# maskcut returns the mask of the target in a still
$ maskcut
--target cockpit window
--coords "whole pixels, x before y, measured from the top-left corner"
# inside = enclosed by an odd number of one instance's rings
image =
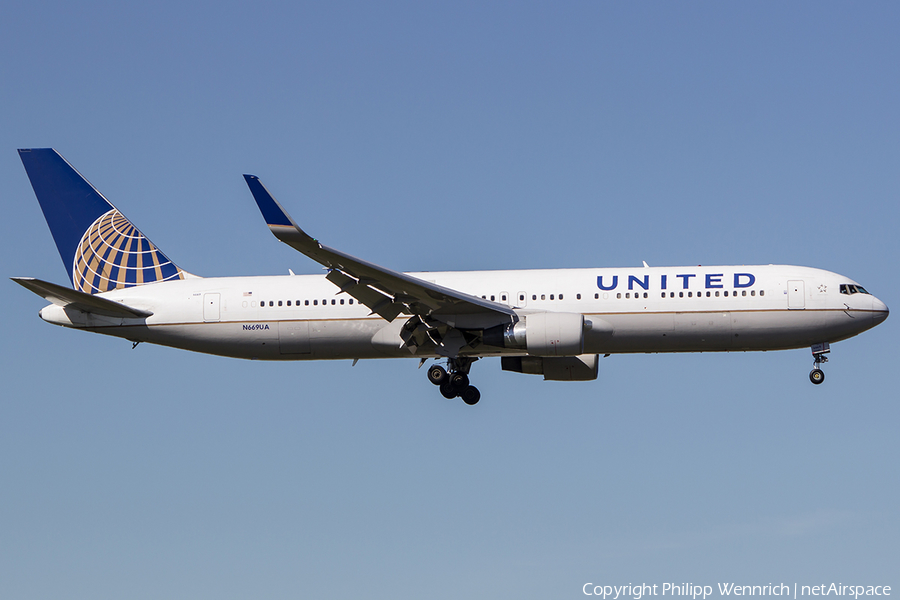
[[[850,284],[840,284],[840,293],[849,295],[857,293],[870,294],[861,286]]]

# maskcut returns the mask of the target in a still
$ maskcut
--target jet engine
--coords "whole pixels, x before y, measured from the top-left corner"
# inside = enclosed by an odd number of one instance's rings
[[[585,320],[581,313],[540,312],[525,315],[523,320],[511,324],[497,326],[484,330],[483,341],[486,345],[514,349],[524,349],[532,356],[576,356],[583,353],[584,343],[584,331],[591,328],[591,322]]]

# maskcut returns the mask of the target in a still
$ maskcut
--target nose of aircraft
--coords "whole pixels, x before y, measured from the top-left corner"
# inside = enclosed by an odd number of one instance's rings
[[[882,301],[878,299],[873,296],[873,320],[875,325],[879,324],[887,318],[889,314],[889,309]]]

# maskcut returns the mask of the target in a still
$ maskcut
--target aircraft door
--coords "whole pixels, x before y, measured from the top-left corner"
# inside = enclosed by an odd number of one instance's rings
[[[805,297],[804,280],[792,280],[788,282],[788,309],[805,309]]]
[[[219,321],[220,317],[220,293],[208,293],[203,295],[203,320],[206,322],[212,322]]]

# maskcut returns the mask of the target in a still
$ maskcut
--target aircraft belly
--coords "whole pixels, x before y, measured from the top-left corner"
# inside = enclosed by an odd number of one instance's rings
[[[667,352],[690,351],[723,351],[731,349],[731,321],[729,312],[684,312],[682,313],[659,313],[653,314],[641,313],[604,316],[614,327],[614,333],[596,349],[592,346],[587,347],[590,352],[616,353],[621,352]]]
[[[381,320],[366,319],[310,321],[309,327],[311,351],[315,358],[331,359],[340,358],[365,358],[384,357],[371,344],[372,336],[387,323]]]
[[[773,350],[805,347],[825,341],[833,342],[851,337],[869,328],[867,321],[862,313],[850,313],[839,310],[813,310],[807,309],[803,311],[764,311],[735,313],[733,321],[734,339],[734,350],[756,350],[760,349]]]
[[[107,327],[92,329],[97,333],[215,355],[246,359],[277,360],[342,359],[353,358],[384,358],[384,354],[378,352],[369,341],[381,322],[372,320],[335,320],[323,321],[231,323],[227,322],[123,327]],[[305,329],[299,323],[307,324],[309,333],[307,338]],[[294,329],[284,323],[295,323]]]
[[[604,327],[586,331],[584,353],[589,354],[655,352],[681,352],[771,350],[806,347],[823,341],[836,342],[873,327],[876,323],[867,311],[817,310],[806,309],[802,311],[775,310],[714,312],[586,314],[587,319],[603,320]],[[341,319],[306,321],[214,322],[181,324],[119,325],[112,318],[109,325],[85,328],[98,333],[216,355],[259,360],[289,360],[416,357],[432,356],[433,352],[414,354],[401,347],[393,326],[379,319]],[[478,355],[518,354],[522,352],[483,347],[464,354]]]
[[[870,320],[862,313],[854,313],[838,310],[808,310],[802,311],[772,310],[757,311],[607,314],[601,316],[613,326],[613,334],[595,335],[589,331],[585,338],[585,353],[670,352],[772,350],[806,347],[824,341],[837,341],[851,337],[871,327]]]

